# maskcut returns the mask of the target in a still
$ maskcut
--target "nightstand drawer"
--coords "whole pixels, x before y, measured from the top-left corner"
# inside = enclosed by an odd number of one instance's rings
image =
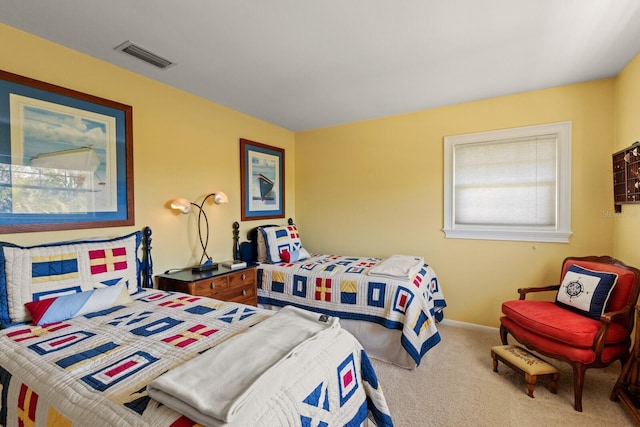
[[[246,304],[251,305],[257,305],[257,301],[256,286],[252,281],[251,283],[247,283],[237,286],[231,287],[224,292],[221,292],[216,296],[213,297],[219,299],[226,301],[237,302]]]
[[[233,270],[220,266],[218,270],[200,273],[194,273],[186,270],[171,274],[158,275],[158,288],[162,290],[179,292],[226,301],[236,302],[249,305],[257,306],[257,281],[255,264],[249,267],[239,270]]]
[[[192,286],[191,294],[201,296],[212,296],[221,293],[225,292],[229,286],[228,281],[226,276],[222,276],[196,282],[191,284]]]
[[[229,280],[229,287],[232,288],[237,286],[241,286],[252,285],[256,282],[256,269],[249,269],[229,274],[227,276]]]
[[[256,269],[252,268],[228,274],[227,276],[229,280],[229,289],[222,295],[225,295],[220,298],[229,301],[238,302],[251,305],[257,305],[257,294]]]

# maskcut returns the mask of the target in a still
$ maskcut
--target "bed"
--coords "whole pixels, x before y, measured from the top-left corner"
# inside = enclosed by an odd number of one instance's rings
[[[366,425],[369,419],[379,426],[392,426],[392,420],[369,358],[358,342],[332,318],[289,307],[286,316],[256,307],[152,289],[151,230],[147,229],[117,238],[22,247],[0,242],[0,425],[172,426],[213,425],[235,426],[314,425]],[[300,340],[292,345],[285,337],[294,334]],[[192,383],[197,377],[207,378],[204,385]],[[293,323],[306,325],[302,327],[286,326]],[[287,316],[302,320],[293,322]]]
[[[436,323],[442,319],[446,302],[435,271],[420,257],[396,255],[384,259],[378,258],[309,253],[305,250],[297,227],[290,218],[287,226],[265,225],[250,230],[247,234],[247,240],[238,245],[239,256],[249,262],[258,262],[258,303],[262,308],[276,309],[290,305],[339,317],[343,328],[352,333],[360,342],[370,356],[409,369],[417,367],[427,352],[439,343],[440,339]],[[388,274],[390,269],[380,269],[394,258],[408,261],[415,260],[414,267],[399,270],[399,274]]]

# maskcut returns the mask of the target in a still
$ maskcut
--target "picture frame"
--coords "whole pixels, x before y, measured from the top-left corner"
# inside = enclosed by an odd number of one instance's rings
[[[241,185],[241,217],[242,221],[276,218],[285,218],[285,150],[280,148],[245,139],[240,139],[240,163]]]
[[[134,224],[132,107],[124,104],[0,70],[0,234],[9,233],[126,226]]]

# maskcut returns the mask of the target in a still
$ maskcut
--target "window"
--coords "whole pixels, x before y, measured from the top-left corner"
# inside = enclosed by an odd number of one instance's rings
[[[549,124],[470,134],[444,137],[445,159],[444,231],[447,238],[557,242],[567,243],[570,235],[571,168],[571,122]]]

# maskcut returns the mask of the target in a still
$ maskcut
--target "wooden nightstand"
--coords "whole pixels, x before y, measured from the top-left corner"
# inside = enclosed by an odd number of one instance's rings
[[[249,305],[257,306],[257,292],[256,265],[249,265],[245,268],[233,270],[220,265],[218,269],[194,274],[190,269],[156,276],[158,280],[158,288],[162,290],[181,292],[197,296],[203,296],[225,301],[237,302]]]

